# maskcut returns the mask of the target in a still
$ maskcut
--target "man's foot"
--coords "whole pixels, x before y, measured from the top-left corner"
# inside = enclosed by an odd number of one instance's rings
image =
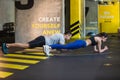
[[[6,43],[2,43],[2,51],[5,55],[6,54],[8,53],[8,49]]]
[[[49,54],[51,48],[49,47],[51,46],[45,45],[42,47],[44,48],[44,52],[46,56],[50,56],[50,52]]]

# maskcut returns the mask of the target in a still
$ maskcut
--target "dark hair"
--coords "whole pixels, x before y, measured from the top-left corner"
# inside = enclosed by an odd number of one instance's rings
[[[68,34],[72,35],[71,31],[67,31],[63,34],[67,35]]]
[[[102,32],[98,34],[95,36],[104,37],[108,37],[108,34],[104,32]]]

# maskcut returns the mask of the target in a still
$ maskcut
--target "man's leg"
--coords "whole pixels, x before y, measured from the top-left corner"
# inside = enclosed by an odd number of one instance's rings
[[[11,44],[2,43],[2,52],[5,54],[9,53],[8,50],[8,48],[13,47],[26,48],[30,47],[29,46],[29,44],[17,43],[9,43]]]
[[[9,48],[12,47],[16,47],[25,48],[29,48],[29,44],[27,43],[9,43],[11,44],[7,44],[5,45]]]
[[[44,44],[45,46],[45,40],[44,36],[40,36],[35,39],[29,42],[28,43],[30,48],[39,47],[43,47]]]

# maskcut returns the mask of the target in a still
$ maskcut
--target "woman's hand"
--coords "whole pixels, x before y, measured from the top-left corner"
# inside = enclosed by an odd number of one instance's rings
[[[98,52],[98,50],[96,46],[94,46],[94,52]]]
[[[106,46],[103,48],[106,50],[108,50],[108,47]]]
[[[94,50],[95,54],[96,53],[100,52],[98,50]]]

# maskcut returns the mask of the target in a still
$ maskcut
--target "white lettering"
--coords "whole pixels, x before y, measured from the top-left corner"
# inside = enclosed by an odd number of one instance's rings
[[[38,21],[41,22],[60,22],[60,17],[39,17]]]
[[[115,17],[113,16],[100,16],[100,18],[105,18],[103,19],[108,18],[109,18],[113,19]]]

